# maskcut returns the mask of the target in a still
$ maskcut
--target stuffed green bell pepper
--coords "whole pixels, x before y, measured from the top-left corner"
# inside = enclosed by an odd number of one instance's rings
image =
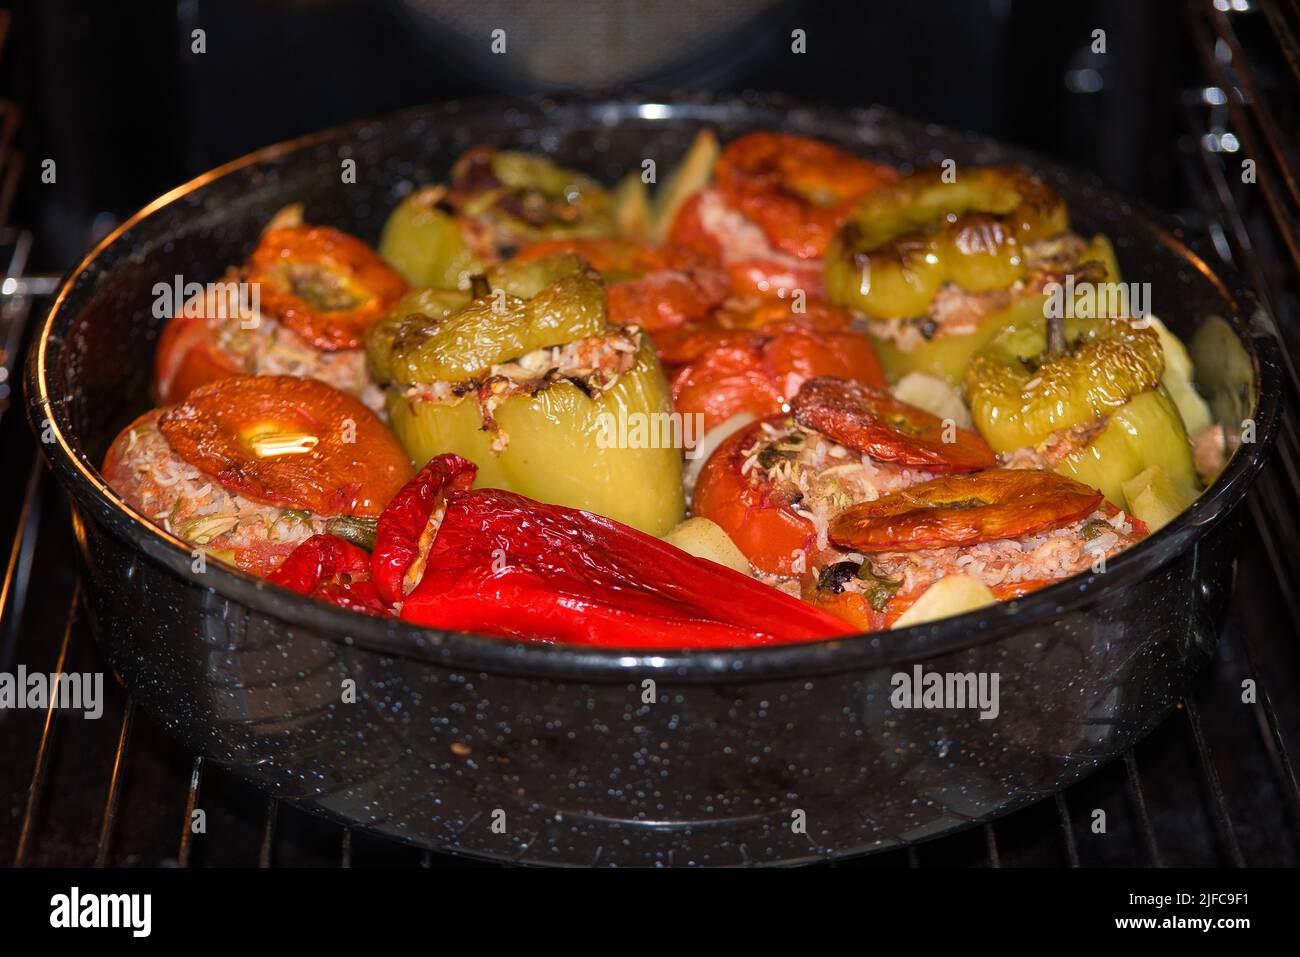
[[[661,437],[672,406],[666,382],[649,338],[634,326],[618,327],[607,322],[605,292],[599,276],[578,256],[564,254],[493,267],[475,279],[469,292],[423,290],[408,295],[390,316],[373,327],[366,342],[370,373],[384,386],[390,426],[417,463],[451,451],[478,465],[477,485],[511,490],[536,499],[595,512],[658,536],[683,519],[682,451]]]
[[[1098,489],[1117,507],[1131,509],[1123,485],[1150,468],[1159,467],[1178,499],[1176,508],[1184,507],[1200,492],[1189,440],[1178,408],[1161,382],[1165,369],[1164,347],[1156,330],[1139,321],[1122,318],[1072,319],[1056,318],[1002,331],[972,360],[965,375],[964,388],[976,429],[1012,466],[1047,467]]]
[[[1089,285],[1119,281],[1113,250],[1107,238],[1098,234],[1086,243],[1072,235],[1054,244],[1057,254],[1037,262],[1030,276],[1005,290],[969,294],[951,287],[940,291],[926,315],[911,319],[869,320],[866,326],[888,375],[895,381],[912,372],[924,372],[958,385],[972,356],[1006,328],[1040,324],[1050,298],[1061,295],[1068,277],[1073,276],[1078,286],[1074,293],[1075,302],[1081,302]],[[1112,315],[1105,302],[1089,315]],[[1040,255],[1048,250],[1045,246],[1036,250]]]
[[[827,251],[824,270],[828,297],[864,316],[888,376],[896,380],[911,372],[923,372],[959,384],[969,358],[1004,328],[1040,319],[1053,283],[1064,284],[1066,276],[1093,283],[1119,279],[1112,248],[1102,235],[1087,241],[1070,231],[1066,206],[1054,189],[1015,166],[958,169],[955,181],[946,182],[940,170],[920,171],[861,199]]]
[[[535,243],[547,239],[599,238],[614,235],[615,225],[613,201],[608,191],[584,174],[555,165],[545,157],[478,146],[462,155],[453,166],[449,184],[420,188],[406,197],[391,213],[382,231],[379,254],[414,286],[456,289],[467,289],[469,277]]]

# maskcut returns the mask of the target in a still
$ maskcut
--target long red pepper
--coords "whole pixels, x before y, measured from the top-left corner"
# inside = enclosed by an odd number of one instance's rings
[[[371,560],[372,577],[380,596],[390,605],[397,605],[418,581],[423,556],[431,545],[431,536],[436,530],[436,513],[450,493],[471,488],[477,469],[472,462],[451,453],[435,457],[394,496],[379,518],[376,531],[376,544]]]
[[[428,556],[422,581],[405,599],[400,617],[418,625],[538,640],[635,649],[740,647],[834,637],[852,630],[843,620],[723,566],[693,556],[658,539],[611,520],[579,510],[544,504],[499,489],[452,492]]]
[[[295,548],[280,566],[268,576],[268,581],[302,594],[311,596],[344,607],[379,615],[391,615],[391,609],[380,597],[371,578],[371,555],[363,549],[333,535],[314,535]]]

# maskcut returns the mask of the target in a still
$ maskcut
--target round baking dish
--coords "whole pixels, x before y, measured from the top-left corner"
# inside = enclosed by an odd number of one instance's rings
[[[29,416],[56,477],[71,493],[92,625],[113,667],[141,703],[192,749],[284,799],[416,845],[489,858],[555,864],[712,865],[808,861],[898,847],[999,815],[1067,785],[1128,748],[1167,713],[1210,656],[1230,594],[1243,497],[1267,454],[1279,414],[1280,356],[1269,320],[1235,278],[1206,262],[1172,229],[1075,173],[990,141],[904,120],[878,108],[832,112],[768,95],[730,99],[580,99],[439,104],[273,146],[213,170],[157,199],[99,244],[66,279],[33,344],[26,371]],[[1126,281],[1151,282],[1156,312],[1186,339],[1210,323],[1222,333],[1197,370],[1217,417],[1234,436],[1249,418],[1256,433],[1191,510],[1096,574],[1076,577],[1017,601],[924,626],[821,643],[719,653],[646,653],[539,645],[413,628],[318,604],[214,563],[195,573],[190,548],[131,510],[102,482],[97,466],[115,431],[146,407],[150,359],[162,322],[152,316],[155,282],[214,280],[248,252],[266,219],[287,202],[303,202],[309,218],[375,240],[386,214],[412,186],[441,179],[460,150],[481,142],[539,150],[609,181],[650,157],[666,170],[704,125],[726,139],[760,128],[814,135],[899,166],[1022,162],[1062,191],[1080,233],[1104,232],[1115,242]],[[926,671],[998,676],[999,714],[983,719],[977,710],[898,710],[890,702],[894,674]],[[342,161],[356,161],[356,183],[343,183]]]

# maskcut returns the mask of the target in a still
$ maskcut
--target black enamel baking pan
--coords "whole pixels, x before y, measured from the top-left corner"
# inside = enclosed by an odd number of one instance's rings
[[[112,668],[144,707],[192,749],[286,800],[415,845],[500,860],[573,865],[737,865],[812,861],[898,847],[1001,815],[1068,785],[1118,755],[1164,718],[1212,654],[1232,585],[1243,498],[1267,453],[1279,416],[1280,354],[1269,319],[1231,274],[1197,254],[1177,231],[1082,176],[987,140],[905,120],[877,108],[834,112],[770,96],[727,99],[614,97],[437,105],[276,145],[215,169],[157,199],[104,240],[70,273],[35,340],[25,372],[29,415],[51,467],[72,498],[89,614]],[[462,149],[483,143],[539,150],[609,181],[651,157],[665,170],[706,125],[725,139],[759,128],[813,135],[906,168],[939,163],[1025,163],[1062,192],[1079,233],[1105,232],[1115,243],[1126,281],[1150,282],[1157,314],[1186,340],[1216,342],[1197,353],[1199,384],[1230,436],[1252,421],[1254,434],[1191,509],[1096,574],[1076,576],[1028,597],[928,625],[825,642],[726,652],[647,653],[523,643],[415,628],[321,605],[215,563],[196,574],[189,547],[137,514],[105,485],[96,467],[116,431],[146,407],[151,356],[162,322],[151,315],[155,282],[215,280],[249,251],[266,219],[288,202],[303,202],[309,218],[376,241],[385,216],[411,186],[439,180]],[[986,720],[975,710],[900,710],[891,706],[892,676],[925,671],[999,676],[999,715]],[[339,175],[345,159],[356,160],[355,184]]]

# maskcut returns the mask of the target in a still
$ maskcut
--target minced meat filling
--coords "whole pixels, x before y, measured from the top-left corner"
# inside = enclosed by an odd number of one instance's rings
[[[580,339],[557,346],[539,349],[505,363],[494,365],[480,377],[459,381],[440,381],[407,387],[404,394],[409,402],[452,404],[473,396],[478,403],[484,428],[494,432],[493,451],[502,452],[508,445],[508,436],[497,424],[493,414],[498,405],[515,396],[533,396],[558,382],[570,382],[591,397],[614,387],[621,375],[632,370],[636,364],[643,333],[630,325],[602,336]]]
[[[874,579],[898,582],[899,594],[913,593],[948,575],[963,574],[976,578],[989,587],[1063,578],[1090,569],[1102,558],[1109,558],[1142,538],[1127,515],[1104,505],[1086,519],[1044,533],[971,545],[876,554],[869,557]],[[866,591],[876,586],[870,577],[853,579],[844,585],[848,589]]]
[[[834,593],[846,591],[860,594],[879,611],[894,595],[919,592],[946,575],[967,574],[991,587],[1062,578],[1090,569],[1100,558],[1115,555],[1143,537],[1126,514],[1104,505],[1086,519],[1040,534],[970,545],[876,554],[868,557],[831,546],[826,533],[834,515],[856,503],[867,502],[934,478],[932,474],[879,461],[838,444],[789,420],[764,424],[745,454],[741,469],[752,481],[770,484],[773,496],[813,523],[818,535],[816,548],[796,570],[796,578],[758,577],[790,594],[799,594],[799,578],[819,581],[831,575]],[[1044,458],[1059,457],[1076,442],[1085,444],[1101,426],[1092,423],[1056,435],[1038,450],[1024,450],[1006,457],[1009,467],[1042,468]],[[851,565],[852,575],[835,574]]]
[[[230,274],[223,283],[206,293],[208,297],[226,295],[229,300],[223,309],[210,300],[203,309],[203,315],[213,334],[217,348],[240,365],[242,372],[249,375],[286,375],[315,379],[356,397],[383,418],[383,395],[367,373],[364,349],[347,349],[332,351],[318,350],[270,316],[259,312],[241,317],[235,291],[238,274]]]
[[[931,473],[883,462],[834,442],[819,433],[800,426],[791,418],[779,423],[763,423],[750,447],[743,451],[742,475],[753,475],[753,481],[770,483],[775,493],[795,511],[811,520],[817,532],[818,550],[828,547],[827,532],[830,520],[840,511],[857,502],[873,501],[884,495],[933,478]]]
[[[1080,264],[1079,260],[1086,248],[1085,240],[1071,233],[1025,246],[1028,275],[1005,289],[972,292],[950,283],[941,287],[932,300],[927,315],[869,321],[868,326],[874,337],[891,340],[903,351],[911,351],[921,342],[949,335],[961,335],[973,333],[986,317],[1007,307],[1020,296],[1040,293],[1047,283],[1059,281],[1063,274],[1093,264]]]
[[[1103,417],[1052,432],[1048,438],[1034,446],[1020,449],[998,455],[1002,467],[1014,469],[1031,469],[1052,470],[1073,453],[1086,448],[1105,428],[1109,420]]]

